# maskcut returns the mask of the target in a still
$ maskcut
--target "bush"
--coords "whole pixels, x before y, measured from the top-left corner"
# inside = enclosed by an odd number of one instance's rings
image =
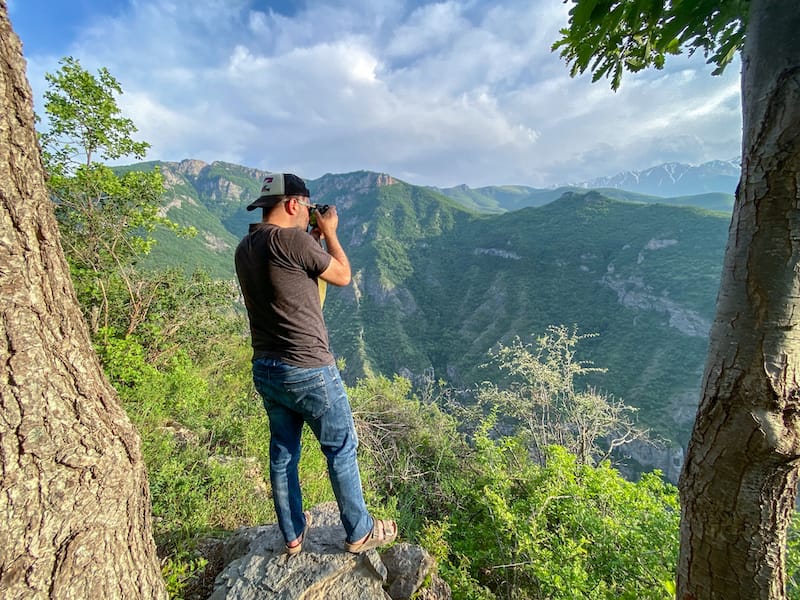
[[[502,597],[548,599],[598,598],[668,599],[677,557],[679,513],[675,488],[663,482],[657,473],[646,475],[637,483],[625,481],[607,462],[595,467],[579,463],[574,455],[559,447],[549,447],[545,466],[535,465],[519,438],[490,439],[482,433],[477,438],[479,472],[477,477],[465,479],[460,510],[451,514],[451,534],[447,540],[456,560],[445,564],[446,572],[457,575],[467,570],[472,579]]]
[[[361,380],[349,391],[360,444],[360,457],[366,494],[371,494],[375,502],[393,507],[403,535],[413,537],[429,521],[438,521],[446,516],[446,508],[456,502],[456,485],[464,465],[468,462],[469,448],[457,430],[455,420],[431,402],[425,403],[412,396],[410,381],[396,375],[392,381],[382,375]]]

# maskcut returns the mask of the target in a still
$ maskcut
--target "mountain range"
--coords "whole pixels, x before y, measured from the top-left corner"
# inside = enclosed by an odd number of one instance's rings
[[[739,159],[709,161],[698,165],[692,165],[674,162],[666,163],[640,171],[625,171],[610,177],[599,178],[577,184],[581,188],[615,188],[657,196],[670,196],[693,195],[718,192],[734,194],[739,181],[741,168]]]
[[[454,199],[466,207],[485,212],[503,212],[533,206],[541,206],[558,198],[567,192],[593,189],[612,199],[696,206],[713,210],[731,211],[734,195],[739,178],[740,168],[738,160],[721,161],[717,160],[695,165],[676,163],[667,163],[655,166],[642,171],[625,171],[612,176],[549,188],[535,188],[523,186],[488,186],[474,189],[464,185],[447,188],[431,188]]]
[[[347,361],[343,374],[350,383],[366,373],[400,374],[417,383],[442,379],[455,388],[467,390],[501,375],[487,366],[489,349],[518,338],[531,343],[551,325],[565,325],[594,336],[582,340],[577,356],[608,372],[589,376],[581,384],[592,385],[638,409],[639,421],[676,447],[685,446],[696,406],[733,198],[723,190],[664,198],[613,188],[588,189],[575,186],[549,190],[513,186],[439,189],[412,185],[385,174],[363,172],[329,174],[307,182],[314,202],[336,204],[340,217],[339,234],[354,269],[352,285],[329,290],[325,307],[334,353]],[[233,278],[232,252],[250,222],[261,217],[244,209],[257,195],[264,172],[237,165],[186,160],[179,163],[143,163],[128,168],[160,168],[167,187],[165,210],[177,223],[196,226],[200,233],[191,240],[163,234],[150,259],[155,264],[202,268],[220,278]]]

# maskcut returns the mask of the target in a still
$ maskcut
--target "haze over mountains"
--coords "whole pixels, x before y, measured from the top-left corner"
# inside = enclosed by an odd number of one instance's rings
[[[440,189],[410,185],[389,175],[369,172],[330,174],[308,182],[314,202],[336,204],[340,215],[340,236],[353,265],[353,285],[329,290],[325,308],[334,353],[346,360],[345,378],[351,383],[366,373],[401,374],[417,382],[442,379],[464,391],[501,375],[486,366],[490,348],[518,337],[530,343],[550,325],[576,327],[580,333],[599,334],[582,341],[577,356],[609,371],[577,384],[590,384],[638,408],[641,422],[679,447],[685,445],[696,405],[733,199],[731,194],[716,188],[731,182],[710,169],[705,179],[697,168],[688,168],[672,182],[681,195],[662,198],[612,187],[593,190],[576,186],[546,190],[516,186]],[[163,235],[151,258],[154,263],[206,269],[217,277],[233,279],[232,252],[249,224],[261,217],[244,209],[258,193],[263,172],[236,165],[185,160],[180,163],[158,163],[168,186],[167,211],[176,222],[197,227],[200,235],[189,240]],[[646,459],[667,470],[664,457]],[[663,179],[659,185],[666,195],[671,189]],[[662,170],[678,173],[675,165]]]

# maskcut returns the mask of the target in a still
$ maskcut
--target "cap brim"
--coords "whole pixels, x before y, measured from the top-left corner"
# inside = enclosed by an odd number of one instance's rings
[[[247,210],[251,211],[257,208],[269,208],[275,205],[281,201],[282,196],[262,196],[249,205],[247,206]]]

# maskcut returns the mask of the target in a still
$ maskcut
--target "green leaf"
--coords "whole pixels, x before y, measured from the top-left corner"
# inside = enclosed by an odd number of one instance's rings
[[[597,0],[577,0],[575,5],[569,12],[571,19],[571,24],[575,27],[580,27],[590,22],[592,18],[594,9],[597,5]]]
[[[616,3],[600,0],[583,0],[570,10],[569,27],[560,31],[561,38],[553,45],[570,66],[571,76],[584,72],[595,57],[591,69],[594,82],[607,74],[612,63],[611,88],[617,90],[625,70],[635,72],[652,65],[663,69],[666,54],[677,54],[686,49],[691,54],[699,49],[718,67],[715,73],[719,73],[731,61],[743,42],[748,3],[744,0],[730,0],[721,3],[716,0],[674,0],[670,2],[659,0],[631,0]]]

